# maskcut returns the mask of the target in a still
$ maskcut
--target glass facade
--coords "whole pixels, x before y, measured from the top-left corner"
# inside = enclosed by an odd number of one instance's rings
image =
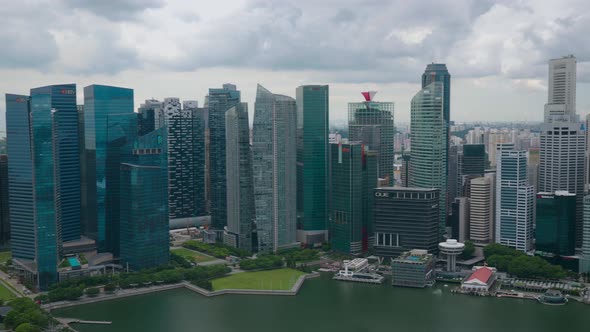
[[[448,171],[447,146],[447,128],[445,124],[443,111],[444,105],[443,84],[439,82],[434,82],[424,88],[414,96],[411,102],[411,160],[409,186],[420,188],[436,188],[440,190],[440,202],[439,206],[440,212],[440,237],[445,233],[447,210],[447,175]]]
[[[47,127],[50,131],[53,125],[52,137],[54,154],[55,178],[51,180],[55,182],[56,218],[60,232],[58,235],[62,241],[78,240],[81,234],[80,225],[81,216],[80,211],[80,164],[78,132],[78,114],[76,102],[76,84],[61,84],[31,89],[31,109],[34,115],[42,112],[48,114],[50,122]]]
[[[377,183],[377,166],[375,160],[375,155],[365,150],[365,145],[358,143],[349,144],[330,144],[331,169],[330,214],[329,232],[332,249],[343,253],[355,255],[368,251],[369,236],[372,232],[372,223],[368,220],[372,220],[372,201],[373,191]]]
[[[438,252],[439,234],[439,207],[440,201],[438,189],[391,187],[375,188],[373,193],[374,199],[373,211],[375,228],[373,252],[376,256],[394,258],[406,251],[417,249],[423,249],[434,255]]]
[[[451,80],[451,76],[447,69],[446,64],[441,64],[431,63],[433,64],[428,64],[422,76],[422,88],[424,89],[429,85],[434,82],[438,82],[442,83],[443,87],[443,117],[448,126],[450,119],[450,98]]]
[[[211,224],[214,229],[221,230],[227,225],[227,211],[226,172],[226,154],[225,131],[225,112],[240,102],[240,91],[237,90],[235,85],[229,84],[224,84],[222,89],[209,89],[208,102],[209,155],[209,164],[211,215]]]
[[[10,239],[10,223],[9,214],[8,191],[8,160],[7,155],[0,155],[0,248],[4,248],[9,247]]]
[[[7,152],[11,158],[8,167],[8,177],[10,185],[9,199],[11,230],[11,247],[13,259],[32,261],[36,259],[36,248],[35,241],[36,230],[33,179],[33,160],[31,134],[31,123],[29,103],[29,96],[6,94],[6,101]]]
[[[229,239],[226,243],[251,252],[252,250],[252,227],[255,217],[254,212],[254,194],[252,168],[252,152],[250,148],[249,137],[249,132],[248,111],[246,103],[240,103],[226,112],[226,155],[227,177],[227,213],[228,223],[227,228]]]
[[[580,260],[579,273],[590,273],[590,195],[586,195],[583,200],[584,205],[583,206],[583,235],[582,252],[582,256]]]
[[[378,173],[380,178],[386,179],[390,185],[394,185],[394,178],[393,174],[394,164],[394,102],[386,102],[364,101],[366,102],[352,103],[348,103],[349,139],[350,142],[363,142],[369,149],[378,153]]]
[[[88,215],[83,227],[87,236],[96,240],[99,251],[116,251],[118,245],[117,236],[119,209],[119,171],[122,152],[116,150],[128,144],[128,139],[134,136],[137,131],[137,116],[133,111],[133,89],[99,85],[92,85],[84,88],[84,117],[85,133],[86,183],[87,191],[86,204]]]
[[[565,192],[558,192],[554,193],[538,193],[536,200],[536,215],[535,244],[536,250],[551,254],[562,256],[574,255],[575,247],[576,195]]]
[[[514,150],[514,144],[497,144],[496,191],[496,242],[516,249],[525,252],[532,250],[533,240],[533,213],[534,195],[533,186],[527,185],[527,159],[525,151]]]
[[[328,180],[329,164],[328,136],[329,132],[329,86],[325,85],[299,86],[296,91],[297,111],[297,200],[298,228],[307,231],[319,231],[327,229],[328,213],[328,196],[329,184]]]
[[[168,194],[168,180],[166,142],[166,128],[161,128],[139,138],[133,145],[131,162],[121,164],[121,184],[120,255],[122,264],[128,265],[130,269],[139,270],[167,264],[169,260]]]
[[[282,247],[295,245],[296,239],[296,110],[295,99],[285,96],[273,94],[258,84],[255,107],[253,130],[253,166],[255,210],[259,252],[273,252]]]

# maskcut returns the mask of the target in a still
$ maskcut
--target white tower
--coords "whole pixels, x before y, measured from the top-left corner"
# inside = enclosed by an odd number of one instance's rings
[[[454,239],[447,239],[446,242],[439,243],[439,248],[440,252],[446,255],[447,259],[447,272],[456,272],[456,256],[461,254],[463,252],[465,245],[461,243]]]

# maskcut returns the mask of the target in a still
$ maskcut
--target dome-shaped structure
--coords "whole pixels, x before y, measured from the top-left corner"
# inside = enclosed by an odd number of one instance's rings
[[[446,242],[439,242],[439,249],[441,253],[447,255],[447,271],[451,272],[455,272],[456,268],[456,256],[462,253],[466,244],[458,242],[456,239],[447,239]]]

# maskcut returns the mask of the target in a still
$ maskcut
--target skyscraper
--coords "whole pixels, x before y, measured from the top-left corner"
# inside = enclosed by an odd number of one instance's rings
[[[424,88],[414,96],[411,102],[411,133],[412,137],[411,160],[409,186],[421,188],[436,188],[440,190],[439,198],[440,202],[439,206],[440,210],[439,228],[441,238],[445,232],[447,209],[447,158],[447,128],[444,117],[444,85],[440,82],[434,82]]]
[[[368,201],[373,199],[373,189],[377,184],[377,175],[376,154],[367,151],[364,145],[360,143],[351,143],[347,144],[330,144],[331,170],[331,181],[330,224],[329,231],[332,250],[354,255],[360,254],[367,251],[369,246],[369,235],[374,236],[369,232],[373,229],[372,220],[372,205]]]
[[[192,116],[192,129],[193,161],[192,170],[194,174],[194,185],[193,187],[195,204],[194,202],[195,210],[194,215],[198,216],[202,216],[206,214],[206,157],[206,126],[207,112],[205,108],[198,107],[198,103],[195,101],[183,101],[183,109],[190,112]]]
[[[427,65],[425,71],[422,75],[422,89],[426,88],[429,85],[434,82],[440,82],[443,86],[443,90],[442,94],[443,98],[443,117],[448,127],[450,118],[450,102],[451,80],[451,76],[447,69],[446,64],[441,64],[433,63]]]
[[[169,219],[176,219],[196,217],[201,209],[197,206],[202,204],[203,198],[198,199],[197,195],[204,190],[203,181],[199,181],[202,176],[204,180],[204,173],[199,173],[195,170],[203,170],[204,159],[196,154],[204,151],[195,144],[202,144],[194,129],[199,130],[199,126],[195,126],[193,122],[200,120],[192,112],[197,112],[197,108],[192,108],[186,103],[184,109],[178,98],[166,98],[162,104],[162,116],[164,120],[164,125],[167,130],[168,171]],[[200,135],[204,135],[204,131],[200,131]],[[198,185],[202,186],[199,191]]]
[[[533,249],[533,213],[534,195],[533,186],[527,184],[527,160],[525,151],[515,150],[513,144],[509,143],[497,144],[496,199],[496,242],[524,252],[527,252]]]
[[[145,103],[140,105],[138,109],[138,135],[142,136],[153,131],[157,128],[156,125],[156,117],[160,115],[160,111],[162,108],[162,102],[154,99],[150,99],[145,101]]]
[[[438,189],[428,188],[379,187],[373,190],[374,202],[373,211],[375,227],[374,244],[374,254],[381,257],[395,258],[403,252],[413,249],[422,249],[434,253],[438,253],[440,200]]]
[[[548,102],[545,106],[544,123],[540,138],[540,154],[538,187],[541,192],[567,191],[576,195],[576,247],[580,247],[582,243],[583,207],[585,149],[585,131],[579,120],[576,110],[576,58],[571,55],[564,58],[549,60],[549,81]]]
[[[217,230],[223,230],[227,223],[227,210],[226,169],[225,114],[230,108],[240,103],[240,93],[233,84],[224,84],[221,89],[209,89],[208,102],[208,121],[210,142],[209,159],[210,166],[209,173],[210,179],[211,221],[212,227]]]
[[[536,252],[548,255],[567,256],[574,255],[575,245],[575,213],[576,199],[575,194],[571,194],[567,192],[558,191],[554,193],[545,193],[541,192],[537,194],[536,203],[536,217],[535,240],[535,246]]]
[[[586,195],[584,198],[583,219],[583,235],[582,252],[582,256],[580,260],[579,273],[590,273],[590,195]]]
[[[470,180],[484,175],[486,154],[485,153],[485,145],[481,144],[467,144],[462,146],[462,150],[458,155],[459,180],[458,189],[459,195],[466,197],[470,197]]]
[[[328,157],[329,153],[328,139],[329,129],[329,87],[325,85],[309,85],[298,87],[296,91],[297,111],[297,194],[298,232],[298,240],[307,244],[318,244],[327,240],[326,232],[328,219],[329,161]]]
[[[354,142],[363,142],[370,150],[378,153],[378,173],[380,178],[384,179],[391,185],[393,185],[394,153],[394,102],[378,102],[373,100],[375,92],[362,92],[365,98],[365,102],[354,102],[348,104],[349,137],[349,141]]]
[[[121,176],[120,234],[119,242],[121,263],[127,265],[132,269],[139,270],[154,267],[169,263],[169,255],[168,186],[166,128],[160,128],[152,132],[140,137],[134,142],[129,143],[133,145],[132,154],[128,162],[122,162],[120,168]]]
[[[484,246],[491,242],[493,229],[492,228],[493,223],[492,219],[493,213],[492,180],[488,177],[479,177],[470,180],[470,213],[469,220],[470,224],[469,231],[469,239],[477,245]]]
[[[8,188],[8,160],[7,155],[2,154],[4,155],[0,155],[0,248],[5,248],[9,246],[10,242],[10,227],[9,208],[8,197],[9,193]]]
[[[296,245],[296,128],[297,124],[295,99],[286,96],[273,94],[262,86],[258,84],[255,106],[253,129],[253,170],[256,224],[258,236],[258,248],[260,252],[274,252],[280,248]]]
[[[119,187],[120,165],[126,157],[130,156],[131,142],[135,140],[137,133],[137,117],[133,110],[133,89],[99,85],[92,85],[84,88],[84,106],[86,173],[87,201],[88,217],[84,226],[86,235],[96,241],[100,252],[108,251],[117,254],[118,249],[120,189]],[[122,151],[126,149],[130,151]]]
[[[227,182],[227,230],[224,235],[224,243],[252,252],[252,226],[255,218],[253,176],[252,163],[252,152],[250,147],[248,114],[247,103],[240,103],[229,109],[226,113],[226,160]]]

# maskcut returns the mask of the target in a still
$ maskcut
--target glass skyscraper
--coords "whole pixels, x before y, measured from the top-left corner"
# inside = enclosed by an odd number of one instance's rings
[[[450,120],[450,102],[451,76],[445,64],[431,63],[433,64],[428,64],[422,76],[422,89],[426,88],[429,85],[433,82],[439,82],[443,84],[443,117],[448,127]]]
[[[527,159],[525,151],[515,150],[512,143],[497,144],[496,161],[496,220],[495,224],[496,230],[496,242],[524,252],[527,252],[533,249],[533,215],[534,193],[533,186],[527,185],[528,181],[527,174]]]
[[[582,256],[580,260],[579,273],[590,273],[590,195],[585,195],[583,202],[583,235],[582,252]]]
[[[7,155],[3,154],[0,157],[0,248],[4,248],[9,246],[10,240],[10,221],[9,214],[8,191],[8,160]]]
[[[377,102],[368,98],[365,102],[348,103],[349,141],[354,142],[363,142],[370,150],[378,153],[378,173],[380,178],[386,179],[389,184],[393,185],[394,179],[393,175],[394,163],[394,102]]]
[[[258,251],[263,252],[276,252],[279,248],[296,245],[296,128],[297,124],[296,103],[294,99],[286,96],[273,94],[262,86],[258,84],[255,107],[253,130],[253,168],[256,222],[258,239]]]
[[[435,188],[440,190],[439,200],[440,217],[439,221],[441,238],[445,232],[447,211],[447,175],[448,171],[447,154],[447,126],[444,119],[444,105],[443,82],[434,82],[424,88],[415,95],[411,102],[411,159],[409,187],[426,188]]]
[[[84,88],[84,106],[85,144],[87,200],[86,204],[88,215],[84,228],[85,235],[96,240],[99,251],[107,251],[117,255],[119,240],[118,242],[120,191],[119,185],[120,169],[120,163],[131,153],[120,149],[130,149],[130,144],[137,134],[137,116],[133,111],[133,89],[99,85],[92,85]]]
[[[308,85],[298,87],[296,91],[297,115],[297,202],[298,224],[299,233],[298,240],[304,243],[315,244],[325,242],[328,217],[328,200],[329,180],[328,176],[329,166],[328,156],[329,152],[328,138],[329,130],[329,85]]]
[[[227,223],[227,208],[226,159],[225,126],[225,113],[232,107],[240,103],[240,93],[233,84],[224,84],[221,89],[209,89],[208,102],[209,150],[209,175],[210,179],[211,223],[212,227],[217,230],[223,230]]]
[[[333,250],[348,254],[357,255],[368,251],[370,242],[369,238],[373,239],[372,210],[373,190],[377,185],[377,173],[376,154],[366,150],[364,145],[360,143],[352,143],[348,144],[330,144],[331,169],[330,210],[330,218],[329,227],[330,241]]]
[[[550,255],[567,256],[574,255],[575,247],[575,227],[576,199],[575,194],[558,191],[554,193],[537,193],[536,204],[535,252],[542,252]]]
[[[129,161],[121,163],[121,180],[120,253],[121,263],[129,266],[132,270],[139,270],[167,264],[169,260],[168,193],[168,185],[166,128],[161,128],[138,138],[133,144],[132,155]]]
[[[227,231],[224,235],[224,242],[229,245],[243,249],[252,252],[252,226],[255,218],[253,178],[252,172],[252,152],[250,146],[250,137],[247,103],[240,103],[226,112],[226,157],[227,179]]]

